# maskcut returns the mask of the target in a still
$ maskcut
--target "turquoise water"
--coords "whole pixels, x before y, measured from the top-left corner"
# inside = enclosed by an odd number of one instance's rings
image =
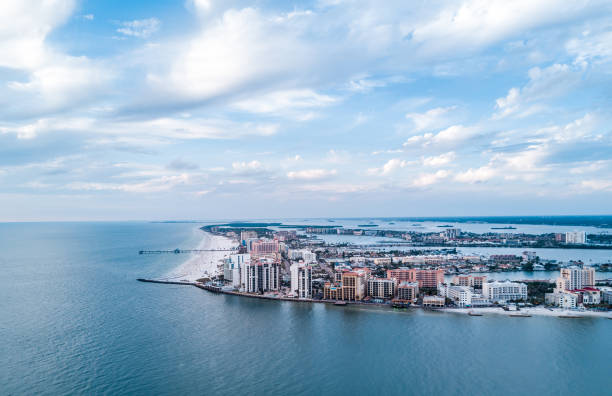
[[[137,250],[196,246],[200,237],[194,224],[100,223],[36,224],[0,224],[0,358],[0,393],[10,395],[33,394],[358,394],[608,394],[612,386],[609,363],[612,350],[612,320],[596,319],[567,320],[546,317],[514,318],[495,316],[471,317],[463,315],[330,306],[285,302],[257,301],[239,297],[212,294],[192,287],[136,283],[136,277],[161,275],[186,258],[174,255],[138,256]]]

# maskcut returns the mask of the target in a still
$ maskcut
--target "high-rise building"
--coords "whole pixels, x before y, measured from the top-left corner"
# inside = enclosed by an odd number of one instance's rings
[[[240,273],[242,268],[244,267],[245,263],[250,263],[250,254],[231,254],[229,258],[225,260],[224,267],[224,279],[231,282],[232,286],[236,287],[240,287],[241,281]]]
[[[291,278],[291,292],[299,298],[306,299],[312,298],[312,267],[308,265],[297,263],[293,263],[290,268]]]
[[[253,254],[268,254],[280,252],[279,251],[280,248],[278,240],[257,240],[251,242],[249,251]]]
[[[566,232],[565,237],[565,243],[570,244],[585,244],[586,242],[586,232],[582,231],[574,231],[572,232]]]
[[[595,284],[595,270],[591,267],[586,267],[580,268],[576,266],[568,268],[562,268],[560,271],[560,277],[556,281],[556,285],[557,291],[564,291],[580,289],[587,287],[593,287]]]
[[[444,269],[423,269],[418,271],[416,277],[420,288],[437,288],[438,284],[439,284],[444,282]]]
[[[375,278],[373,277],[368,279],[368,295],[374,298],[387,299],[393,298],[395,294],[397,281],[395,279],[379,278]]]
[[[253,293],[262,293],[262,292],[278,290],[280,282],[280,266],[278,262],[269,258],[260,258],[258,259],[252,259],[249,263],[245,263],[242,272],[242,283],[246,292]]]
[[[411,269],[403,267],[398,269],[387,270],[387,278],[396,279],[398,285],[403,282],[418,282],[420,288],[437,288],[438,284],[444,282],[444,269]]]

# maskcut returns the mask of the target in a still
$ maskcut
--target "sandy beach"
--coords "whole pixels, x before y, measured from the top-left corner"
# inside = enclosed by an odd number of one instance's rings
[[[202,277],[214,275],[220,260],[229,255],[231,252],[204,252],[200,253],[192,253],[184,262],[174,269],[164,275],[163,279],[174,280],[181,280],[194,281]],[[206,232],[200,231],[202,234],[202,239],[196,249],[228,249],[236,247],[238,243],[227,237],[214,235]]]
[[[441,309],[441,311],[458,314],[464,314],[466,315],[470,312],[486,315],[502,315],[506,316],[520,314],[526,314],[534,316],[551,316],[555,317],[564,316],[593,317],[606,318],[612,317],[612,312],[600,312],[590,311],[570,310],[566,310],[558,308],[533,307],[527,308],[523,308],[519,311],[505,311],[501,308],[493,307],[484,307],[482,308],[447,308]]]

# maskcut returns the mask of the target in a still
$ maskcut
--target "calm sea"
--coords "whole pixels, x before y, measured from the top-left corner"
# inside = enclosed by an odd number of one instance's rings
[[[444,394],[448,395],[521,394],[610,394],[612,383],[610,360],[612,353],[612,320],[596,319],[567,320],[547,317],[517,318],[494,316],[473,317],[451,314],[352,308],[285,302],[265,302],[237,297],[212,294],[192,287],[136,283],[136,277],[161,275],[186,258],[179,255],[139,256],[137,250],[196,247],[200,235],[195,224],[113,223],[33,223],[27,224],[0,224],[0,395],[44,394],[338,394]]]

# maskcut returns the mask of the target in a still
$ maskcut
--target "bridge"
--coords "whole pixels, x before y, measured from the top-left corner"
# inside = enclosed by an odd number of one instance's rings
[[[177,254],[191,253],[214,252],[234,252],[238,250],[238,248],[231,248],[229,249],[185,249],[163,250],[140,250],[139,253],[140,255],[147,254],[164,254],[168,253]]]

